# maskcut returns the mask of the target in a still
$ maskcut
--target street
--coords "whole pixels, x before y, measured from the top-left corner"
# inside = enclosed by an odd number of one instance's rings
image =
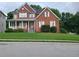
[[[53,42],[0,42],[0,57],[79,57],[79,43],[67,43]]]

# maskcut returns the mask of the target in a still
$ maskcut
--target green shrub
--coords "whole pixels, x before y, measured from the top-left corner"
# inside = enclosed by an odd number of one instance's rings
[[[50,30],[50,32],[56,33],[56,27],[51,27]]]
[[[20,29],[14,29],[8,28],[8,30],[7,28],[5,32],[23,32],[25,30],[18,28]]]
[[[60,29],[61,33],[67,33],[67,30],[63,28]]]
[[[76,34],[79,34],[79,27],[76,32]]]
[[[13,29],[9,28],[4,31],[6,32],[13,32]]]
[[[24,30],[20,28],[19,29],[15,29],[14,32],[24,32]]]
[[[41,30],[41,32],[49,32],[50,30],[50,26],[48,25],[42,25]]]

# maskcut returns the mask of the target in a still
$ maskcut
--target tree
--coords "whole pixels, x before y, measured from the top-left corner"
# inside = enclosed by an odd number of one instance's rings
[[[61,24],[62,22],[61,26],[62,25],[61,27],[65,29],[69,32],[71,31],[71,27],[70,22],[71,22],[70,18],[73,17],[73,14],[72,14],[68,12],[64,13],[63,11],[61,18]]]
[[[79,12],[77,12],[74,16],[70,18],[70,21],[71,31],[76,33],[79,32]]]
[[[51,8],[50,8],[52,11],[53,12],[60,18],[61,18],[61,12],[60,14],[59,10]]]
[[[38,10],[42,10],[42,7],[39,5],[30,5],[33,9]]]
[[[10,11],[7,15],[7,19],[12,19],[13,17],[13,13],[11,12]]]

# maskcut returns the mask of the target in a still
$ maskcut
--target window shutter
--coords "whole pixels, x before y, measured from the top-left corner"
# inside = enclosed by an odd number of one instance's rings
[[[50,27],[54,26],[53,25],[53,21],[50,21]]]
[[[47,17],[47,13],[45,11],[44,16]]]
[[[54,26],[56,26],[56,22],[54,20],[53,22]]]
[[[44,25],[44,21],[42,21],[42,25]]]
[[[49,14],[50,14],[48,11],[48,16],[49,18]]]
[[[41,27],[41,22],[39,20],[39,27]]]

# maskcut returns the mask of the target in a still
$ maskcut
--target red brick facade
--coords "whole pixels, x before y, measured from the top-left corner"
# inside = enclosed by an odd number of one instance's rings
[[[36,20],[32,21],[34,22],[34,31],[37,32],[41,32],[41,30],[39,26],[39,21],[43,21],[44,23],[44,25],[50,25],[51,20],[52,21],[55,21],[56,32],[60,32],[59,22],[59,18],[48,8],[44,8],[39,14],[39,15],[36,16],[36,15],[36,11],[26,3],[27,4],[23,5],[20,9],[19,7],[18,13],[14,14],[15,16],[16,14],[16,20],[21,19],[28,19],[29,22],[29,19],[33,19],[29,17],[30,14],[34,14],[35,16],[35,17],[32,18]],[[27,17],[19,18],[19,13],[27,13]],[[48,12],[49,12],[48,16],[50,17],[45,17],[45,11],[47,13]],[[48,14],[46,14],[46,15],[47,15]],[[27,28],[28,28],[28,27],[27,26]],[[30,29],[30,28],[29,27],[29,29]]]
[[[50,21],[56,21],[56,28],[57,30],[55,31],[59,32],[59,21],[56,15],[54,15],[54,14],[50,9],[46,8],[45,9],[44,7],[43,12],[42,12],[36,17],[37,21],[36,19],[36,24],[35,28],[36,26],[36,31],[39,32],[41,31],[38,25],[38,21],[44,21],[45,23],[45,25],[50,25]],[[50,16],[49,14],[49,17],[45,17],[44,14],[44,12],[49,12]]]

